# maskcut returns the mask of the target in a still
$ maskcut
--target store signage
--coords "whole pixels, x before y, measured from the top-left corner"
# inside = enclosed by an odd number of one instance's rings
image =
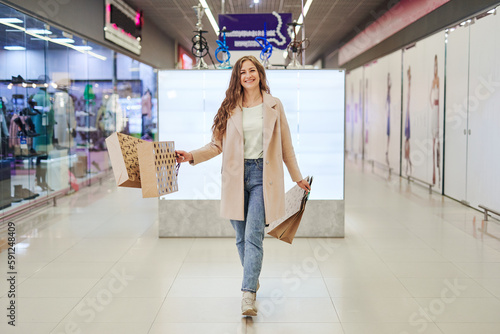
[[[285,50],[292,39],[293,29],[286,24],[292,22],[292,13],[278,13],[274,12],[269,14],[235,14],[219,15],[219,26],[221,29],[224,27],[231,32],[226,32],[226,40],[229,50],[261,50],[262,46],[254,39],[257,37],[263,37],[266,35],[267,39],[274,48]]]
[[[137,11],[121,0],[105,0],[105,25],[104,29],[105,33],[105,39],[110,41],[138,55],[141,53],[141,33],[143,22],[142,12]]]

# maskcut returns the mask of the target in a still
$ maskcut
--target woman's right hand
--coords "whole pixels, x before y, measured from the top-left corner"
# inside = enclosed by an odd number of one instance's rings
[[[185,151],[179,150],[175,150],[176,156],[176,162],[179,163],[188,162],[194,159],[191,153]]]

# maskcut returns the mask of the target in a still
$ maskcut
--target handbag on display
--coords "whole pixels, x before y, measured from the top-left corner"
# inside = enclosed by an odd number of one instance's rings
[[[304,212],[309,193],[308,193],[297,185],[296,185],[285,193],[285,216],[269,224],[268,230],[267,234],[268,234],[280,240],[291,244],[297,231]],[[305,178],[311,186],[313,179],[312,175]]]

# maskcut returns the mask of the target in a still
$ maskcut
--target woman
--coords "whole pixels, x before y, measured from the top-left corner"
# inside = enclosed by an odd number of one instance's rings
[[[280,100],[270,95],[264,68],[254,56],[246,56],[239,59],[234,65],[226,95],[214,119],[212,141],[200,149],[189,152],[180,150],[176,151],[178,163],[188,161],[193,165],[206,161],[223,152],[221,195],[221,215],[229,219],[236,233],[236,244],[244,271],[242,286],[243,295],[242,304],[242,315],[257,316],[255,301],[259,276],[262,268],[264,231],[266,225],[285,215],[283,162],[285,162],[291,178],[303,189],[309,192],[310,186],[306,180],[302,178],[295,156],[287,120]]]

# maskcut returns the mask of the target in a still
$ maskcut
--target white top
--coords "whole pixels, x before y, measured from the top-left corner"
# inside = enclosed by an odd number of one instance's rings
[[[263,113],[263,103],[254,107],[248,108],[243,107],[243,121],[244,143],[244,159],[257,159],[263,157],[263,137],[262,133]]]

